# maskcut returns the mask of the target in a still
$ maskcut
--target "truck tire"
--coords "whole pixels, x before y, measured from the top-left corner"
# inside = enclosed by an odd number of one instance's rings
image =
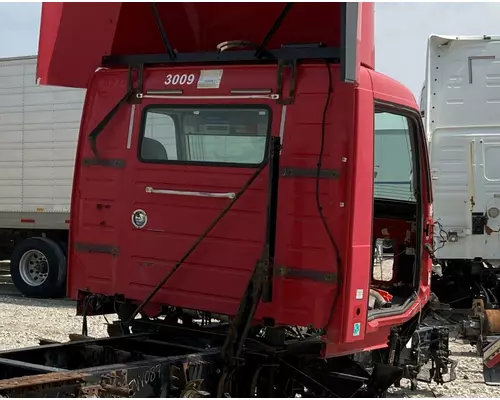
[[[58,244],[51,239],[39,237],[34,237],[25,240],[16,245],[12,253],[10,266],[11,278],[16,288],[24,295],[28,297],[41,298],[48,298],[61,297],[65,295],[67,261],[64,252]]]

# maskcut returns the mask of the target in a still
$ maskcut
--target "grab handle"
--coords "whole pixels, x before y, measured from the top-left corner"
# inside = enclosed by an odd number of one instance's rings
[[[173,190],[161,189],[157,189],[150,187],[145,188],[146,193],[161,194],[173,195],[190,196],[201,197],[222,198],[226,198],[233,199],[236,194],[234,193],[216,193],[208,192],[186,191]]]

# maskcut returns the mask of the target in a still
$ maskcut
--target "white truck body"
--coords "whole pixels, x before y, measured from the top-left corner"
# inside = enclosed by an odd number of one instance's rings
[[[427,55],[426,76],[421,98],[421,108],[428,138],[434,200],[433,207],[434,220],[438,222],[435,231],[437,257],[442,260],[471,260],[479,257],[498,267],[500,256],[500,37],[462,37],[433,35],[429,38]]]
[[[36,56],[0,59],[0,229],[68,229],[73,173],[77,141],[84,98],[86,90],[36,85]]]

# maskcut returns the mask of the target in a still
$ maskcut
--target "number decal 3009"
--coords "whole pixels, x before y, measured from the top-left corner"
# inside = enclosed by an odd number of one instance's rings
[[[195,74],[167,74],[166,77],[165,81],[165,85],[190,85],[194,83],[195,79]]]

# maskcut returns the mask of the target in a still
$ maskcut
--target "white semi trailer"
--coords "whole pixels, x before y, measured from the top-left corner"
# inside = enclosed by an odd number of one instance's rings
[[[70,205],[76,146],[85,92],[84,90],[36,85],[36,56],[0,59],[0,259],[11,259],[11,276],[15,285],[22,294],[32,297],[56,297],[65,293],[66,270],[66,251],[70,218]]]
[[[421,96],[421,109],[428,137],[433,191],[433,207],[436,256],[443,271],[434,277],[432,289],[442,302],[446,302],[457,308],[470,307],[474,298],[482,298],[487,308],[498,308],[500,295],[500,176],[500,37],[486,36],[460,37],[432,35],[428,41],[426,77]]]

